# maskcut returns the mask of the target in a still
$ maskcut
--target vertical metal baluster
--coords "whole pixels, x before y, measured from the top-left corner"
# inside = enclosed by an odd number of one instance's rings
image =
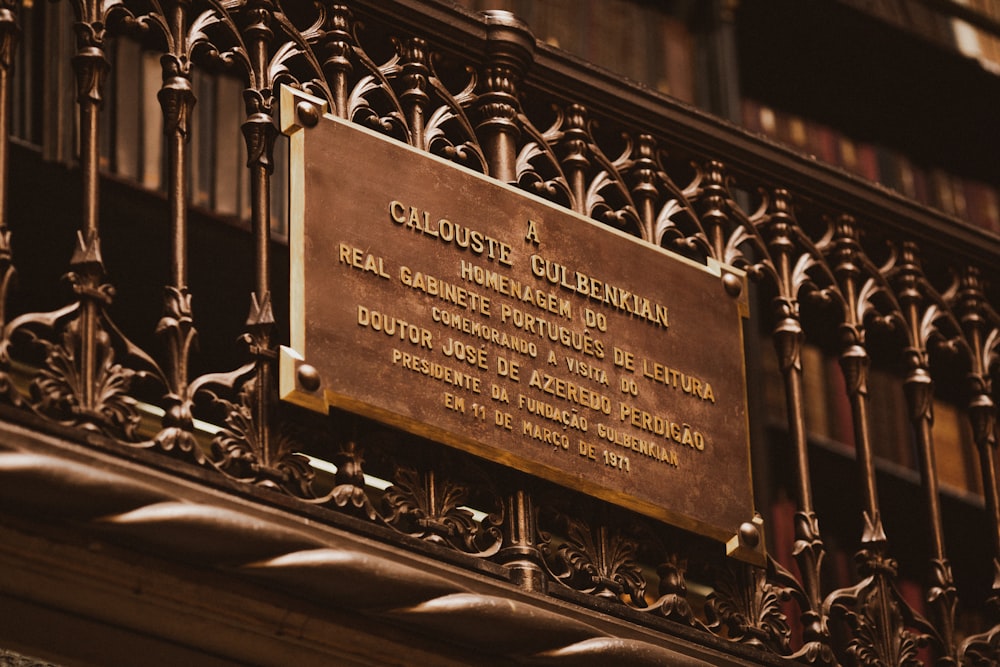
[[[11,123],[11,89],[16,46],[19,29],[16,12],[17,0],[3,0],[0,4],[0,260],[6,270],[0,269],[0,283],[5,287],[0,293],[0,325],[6,321],[4,317],[6,276],[9,272],[8,211],[9,139]]]
[[[523,488],[517,488],[507,497],[506,518],[504,529],[505,543],[497,557],[498,561],[506,565],[511,573],[511,581],[529,591],[544,593],[546,589],[545,573],[540,564],[542,556],[537,545],[538,530],[536,513],[532,496]]]
[[[520,110],[518,99],[518,87],[533,57],[534,49],[534,38],[525,24],[506,11],[489,11],[483,13],[487,34],[485,62],[482,68],[479,94],[475,103],[481,120],[476,128],[480,143],[487,158],[491,176],[503,182],[514,182],[517,177],[518,140],[520,131],[517,120]]]
[[[191,296],[188,290],[187,244],[188,222],[187,210],[188,188],[188,142],[191,114],[195,102],[190,75],[188,24],[189,0],[174,0],[166,5],[165,19],[168,33],[168,52],[161,57],[162,85],[158,95],[164,119],[167,157],[167,191],[171,231],[171,282],[165,289],[163,313],[157,331],[166,338],[169,358],[167,408],[163,421],[163,430],[156,438],[164,450],[177,449],[201,458],[192,434],[193,424],[188,386],[189,378],[188,364],[191,348],[196,336],[191,308]]]
[[[353,69],[351,56],[355,43],[353,35],[353,17],[349,7],[336,3],[327,10],[323,36],[320,42],[320,51],[325,57],[322,64],[324,74],[333,96],[334,114],[343,119],[348,119],[348,78]]]
[[[986,316],[988,306],[978,268],[968,267],[962,273],[955,306],[956,313],[960,319],[971,353],[972,364],[967,379],[969,390],[968,410],[973,429],[974,438],[979,454],[985,501],[990,527],[990,543],[994,577],[986,607],[990,613],[987,622],[993,626],[982,634],[971,636],[964,641],[959,653],[965,664],[987,664],[1000,659],[1000,496],[996,471],[996,407],[992,396],[993,390],[990,372],[990,362],[1000,343],[1000,322]]]
[[[587,127],[587,109],[580,104],[571,104],[565,110],[565,117],[563,121],[563,135],[558,147],[562,154],[561,161],[573,198],[573,210],[581,215],[588,216],[586,196],[586,171],[590,164]]]
[[[516,180],[517,141],[520,134],[516,119],[519,113],[518,86],[533,56],[534,39],[525,25],[507,11],[484,12],[487,29],[487,52],[481,75],[480,90],[475,104],[479,117],[477,133],[487,159],[491,176],[501,181],[512,182]],[[514,582],[530,591],[545,591],[545,575],[540,565],[541,555],[537,546],[537,528],[532,496],[515,481],[516,488],[507,498],[504,547],[496,558],[509,568]]]
[[[426,91],[429,71],[427,61],[428,57],[426,41],[418,37],[400,41],[397,45],[402,65],[401,78],[406,87],[401,94],[400,98],[405,110],[409,127],[412,145],[419,150],[426,150],[425,125],[426,106],[430,100]]]
[[[789,433],[795,462],[796,488],[798,507],[795,518],[795,556],[802,578],[810,609],[803,610],[804,640],[829,645],[829,636],[826,620],[822,614],[821,566],[826,551],[820,535],[818,518],[815,513],[809,468],[808,443],[804,412],[803,369],[801,355],[804,336],[799,313],[799,292],[804,278],[793,264],[797,247],[792,238],[792,230],[797,226],[789,193],[782,188],[772,192],[771,204],[763,228],[778,280],[778,293],[773,304],[776,323],[772,334],[785,386]]]
[[[726,226],[728,222],[728,217],[725,211],[727,196],[725,166],[719,161],[709,161],[704,167],[704,182],[702,189],[704,196],[704,207],[701,217],[702,225],[707,234],[713,257],[721,262],[726,262]]]
[[[995,558],[1000,561],[1000,499],[998,493],[995,461],[996,437],[996,407],[992,398],[992,383],[989,366],[989,361],[1000,338],[1000,332],[979,314],[986,303],[978,269],[968,266],[963,274],[960,310],[962,320],[973,356],[973,366],[969,375],[970,397],[969,411],[973,427],[975,443],[980,452],[984,492],[992,529],[991,539]],[[1000,581],[1000,567],[998,567],[998,581]]]
[[[656,183],[657,164],[655,158],[657,148],[654,138],[648,134],[640,134],[637,139],[634,151],[632,174],[633,180],[631,192],[636,204],[642,228],[642,238],[650,243],[656,243],[655,235],[656,223],[655,204],[659,194]]]
[[[884,648],[880,653],[893,653],[886,647],[894,645],[888,634],[893,626],[889,602],[890,592],[887,577],[895,577],[895,565],[886,555],[887,540],[881,519],[869,427],[867,382],[869,363],[865,337],[866,333],[859,306],[859,293],[864,280],[861,265],[857,225],[852,217],[844,215],[837,219],[833,239],[833,255],[830,262],[846,304],[843,321],[840,325],[840,362],[852,411],[853,433],[863,498],[861,550],[855,555],[863,585],[870,587],[860,610],[859,623],[852,634],[852,643],[861,641]],[[848,608],[859,604],[859,596],[848,597]],[[826,607],[841,592],[836,590],[828,599]],[[890,655],[881,655],[885,659],[890,659]]]
[[[840,325],[840,361],[851,405],[857,462],[863,497],[863,530],[860,549],[855,557],[862,580],[855,586],[835,591],[824,600],[824,610],[828,615],[844,619],[851,631],[844,649],[847,655],[865,655],[884,664],[901,664],[916,654],[919,643],[936,634],[936,630],[903,600],[895,585],[899,565],[888,554],[887,541],[881,517],[869,423],[868,380],[869,356],[865,341],[868,318],[901,317],[897,303],[880,279],[878,271],[865,257],[859,242],[859,229],[852,216],[844,215],[835,221],[830,263],[846,305],[844,321]],[[876,309],[876,301],[884,301],[892,312],[883,313]]]
[[[9,215],[9,177],[11,110],[12,97],[11,90],[16,46],[19,29],[16,12],[17,0],[3,0],[0,4],[0,327],[6,324],[6,306],[8,289],[14,273],[10,244]],[[0,379],[3,385],[3,393],[8,391],[6,373],[0,368]]]
[[[255,289],[247,322],[251,354],[255,359],[254,426],[261,471],[270,471],[272,462],[270,423],[274,404],[272,375],[276,356],[273,347],[274,320],[270,292],[270,176],[273,169],[273,149],[277,131],[271,116],[271,100],[268,80],[269,48],[274,36],[270,26],[273,6],[269,0],[250,0],[245,11],[248,19],[244,32],[251,68],[251,86],[243,92],[247,117],[242,127],[247,149],[251,192],[251,222],[255,253]]]
[[[926,347],[928,332],[921,314],[924,298],[919,286],[922,275],[915,244],[908,242],[903,244],[898,270],[894,281],[898,299],[903,310],[911,346],[904,351],[907,375],[904,381],[904,388],[917,446],[922,483],[930,526],[931,568],[931,586],[926,597],[931,605],[944,646],[949,653],[954,651],[954,626],[957,595],[945,549],[938,482],[932,431],[934,383],[929,373],[929,361]]]
[[[98,371],[97,344],[100,309],[109,302],[110,295],[103,285],[105,271],[101,255],[99,226],[99,116],[103,101],[105,79],[110,67],[105,52],[105,25],[104,3],[99,0],[75,0],[72,5],[76,19],[77,51],[72,61],[76,78],[79,127],[79,154],[83,189],[82,224],[78,234],[78,244],[71,259],[71,279],[74,290],[80,299],[79,346],[80,381],[78,387],[79,412],[84,419],[95,412],[97,397],[96,380]]]
[[[110,68],[105,49],[106,28],[117,16],[126,26],[132,19],[121,2],[113,0],[78,0],[72,3],[77,49],[72,61],[76,82],[79,137],[79,158],[82,187],[82,220],[66,277],[76,296],[77,301],[53,313],[21,316],[19,326],[40,328],[56,334],[57,340],[45,342],[46,359],[30,386],[32,410],[65,425],[85,426],[126,441],[137,441],[140,416],[128,391],[132,381],[140,372],[115,361],[116,345],[124,349],[126,358],[145,366],[144,372],[160,375],[155,362],[126,338],[108,318],[106,310],[113,300],[114,288],[107,283],[102,257],[99,224],[99,123],[106,76]]]
[[[869,358],[865,343],[865,329],[859,313],[859,282],[863,277],[857,258],[861,251],[858,241],[858,231],[855,221],[849,216],[841,216],[836,223],[836,230],[833,241],[834,245],[833,269],[838,279],[841,291],[847,303],[845,311],[846,319],[840,326],[842,350],[840,356],[840,363],[844,376],[851,405],[853,420],[853,431],[863,494],[863,505],[865,528],[862,542],[866,548],[871,548],[879,555],[883,555],[886,539],[880,515],[869,426],[869,410],[867,382],[869,366]]]
[[[0,332],[7,323],[7,305],[8,293],[15,274],[11,245],[11,234],[9,228],[9,178],[11,110],[12,98],[11,92],[13,69],[15,65],[15,49],[19,29],[16,12],[17,0],[3,0],[0,4]],[[0,395],[15,404],[20,404],[22,400],[9,375],[10,361],[9,354],[5,351],[0,354]]]

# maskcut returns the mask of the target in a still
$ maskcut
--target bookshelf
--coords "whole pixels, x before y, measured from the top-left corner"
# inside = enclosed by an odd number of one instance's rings
[[[1000,101],[1000,76],[990,51],[1000,32],[986,13],[998,3],[908,1],[799,3],[783,0],[742,2],[736,19],[741,91],[741,125],[812,158],[950,216],[955,222],[1000,235],[1000,173],[994,156],[1000,152],[1000,139],[993,114],[984,110]],[[851,555],[861,507],[844,505],[857,497],[858,483],[850,413],[839,368],[829,340],[808,342],[803,351],[804,406],[812,469],[825,472],[814,476],[816,509],[829,555],[823,573],[827,589],[856,583]],[[894,554],[899,555],[900,583],[915,609],[920,609],[915,583],[924,582],[929,546],[914,536],[911,527],[927,511],[900,370],[890,364],[871,368],[869,383],[870,428],[882,514]],[[963,396],[942,389],[959,382],[940,382],[934,401],[932,434],[945,536],[959,591],[970,591],[993,579],[981,555],[984,538],[989,532],[978,452],[972,438]],[[790,454],[781,377],[766,332],[760,334],[765,380],[771,466],[781,466]],[[792,537],[791,504],[779,502],[788,489],[774,492],[773,515],[774,546],[777,553]],[[975,632],[983,620],[974,613],[961,612],[956,623],[962,633]],[[980,601],[966,598],[970,609]],[[872,358],[892,359],[892,353]]]
[[[647,87],[683,102],[721,109],[722,84],[706,74],[734,44],[726,44],[726,36],[741,35],[740,59],[729,60],[745,81],[741,118],[750,130],[766,134],[837,169],[852,171],[858,178],[849,179],[742,132],[649,91],[616,85],[615,76],[589,67],[543,46],[532,66],[542,71],[541,79],[524,79],[524,112],[530,119],[532,109],[577,102],[574,74],[588,94],[582,101],[606,135],[617,129],[618,122],[655,136],[672,161],[720,159],[734,180],[733,199],[754,198],[753,186],[760,184],[763,190],[787,186],[802,226],[796,228],[803,247],[825,220],[847,211],[863,216],[874,212],[874,217],[858,223],[872,238],[881,236],[877,220],[894,229],[893,237],[908,240],[903,224],[915,222],[921,230],[945,228],[949,221],[895,198],[882,196],[858,179],[881,183],[903,197],[937,208],[956,218],[996,231],[996,183],[994,167],[979,154],[983,149],[969,140],[969,128],[982,128],[974,92],[935,90],[951,111],[964,113],[946,126],[944,141],[929,131],[908,135],[915,127],[933,120],[930,111],[913,105],[898,61],[884,73],[880,51],[866,51],[876,41],[874,35],[858,29],[860,46],[842,40],[856,22],[877,20],[881,30],[892,34],[884,39],[919,62],[919,54],[932,51],[946,72],[921,71],[927,80],[942,85],[944,78],[982,83],[985,99],[996,93],[996,74],[989,68],[990,24],[964,17],[961,30],[951,25],[954,43],[943,32],[925,35],[905,26],[919,24],[911,18],[900,26],[860,10],[860,4],[827,0],[809,4],[823,17],[802,24],[802,3],[782,11],[781,21],[765,20],[766,4],[761,0],[747,0],[742,4],[718,0],[698,6],[695,0],[657,3],[650,0],[606,0],[602,2],[555,0],[544,2],[467,0],[469,9],[502,6],[523,16],[545,42],[565,48],[608,69],[645,82]],[[754,284],[762,294],[754,315],[768,322],[747,324],[752,399],[765,401],[765,408],[752,407],[750,419],[760,421],[751,442],[754,479],[760,489],[757,506],[765,520],[765,539],[770,540],[774,557],[798,573],[812,612],[828,614],[822,594],[851,585],[867,575],[852,564],[863,511],[876,518],[883,514],[891,546],[886,555],[900,560],[900,578],[879,575],[897,584],[914,610],[924,612],[923,583],[929,553],[934,549],[922,541],[927,536],[916,529],[923,504],[930,507],[937,539],[945,526],[950,552],[960,576],[976,578],[977,583],[958,582],[961,589],[981,592],[988,589],[989,563],[976,536],[983,535],[987,520],[972,447],[962,407],[963,396],[941,394],[935,402],[934,445],[943,494],[932,485],[937,476],[921,476],[913,443],[902,374],[893,366],[898,347],[875,354],[875,333],[865,341],[873,350],[874,365],[868,384],[868,403],[856,401],[851,411],[836,353],[852,340],[835,329],[845,320],[807,312],[807,308],[823,306],[804,302],[801,314],[788,298],[788,316],[802,322],[810,340],[801,352],[804,369],[801,397],[797,375],[789,383],[794,403],[803,408],[807,434],[800,430],[798,416],[788,428],[783,383],[767,333],[774,327],[788,338],[798,335],[798,327],[781,328],[768,313],[767,290],[791,292],[782,278],[770,281],[766,278]],[[161,315],[161,302],[157,297],[163,276],[182,262],[175,260],[171,268],[163,257],[158,264],[136,250],[169,246],[168,234],[182,227],[166,219],[162,135],[155,99],[160,72],[154,50],[142,42],[118,37],[108,52],[117,65],[112,69],[101,140],[103,213],[101,223],[109,239],[102,250],[122,287],[112,305],[124,314],[125,331],[143,330],[142,349],[152,349],[163,341],[154,340],[151,326]],[[271,260],[266,247],[239,226],[247,218],[247,173],[240,131],[244,111],[240,103],[243,83],[223,72],[198,69],[191,80],[198,100],[192,119],[190,162],[191,244],[191,292],[197,296],[198,313],[208,313],[210,341],[237,339],[245,323],[245,298],[224,298],[230,295],[246,296],[247,258],[255,256],[258,268]],[[15,131],[22,141],[46,148],[49,159],[15,175],[15,190],[35,174],[50,170],[72,172],[74,130],[60,71],[53,69],[43,91],[22,96],[29,101],[15,113]],[[579,497],[516,478],[518,473],[495,474],[504,497],[494,504],[508,516],[520,515],[502,528],[510,543],[525,536],[523,556],[534,545],[535,533],[550,529],[532,513],[532,503],[545,510],[557,503],[572,504]],[[685,538],[683,529],[644,531],[637,542],[607,530],[620,520],[618,510],[606,511],[594,502],[573,509],[594,520],[592,534],[601,538],[599,558],[613,553],[604,542],[627,556],[635,550],[647,572],[666,549],[673,550],[675,537]],[[474,23],[445,0],[414,0],[406,6],[413,11],[428,8],[447,14],[451,30],[462,20],[470,23],[456,33],[468,42],[442,51],[441,70],[461,64],[461,76],[481,66],[491,73],[479,80],[493,78],[492,60],[474,61],[466,71],[464,57],[448,63],[449,53],[476,53],[469,45],[481,37],[486,23]],[[26,72],[51,66],[45,51],[52,48],[49,29],[65,32],[61,10],[30,4],[28,26],[41,25],[42,31],[31,30],[24,41]],[[31,234],[52,228],[30,224],[46,217],[74,220],[70,202],[81,197],[59,197],[21,203],[17,223]],[[734,221],[715,203],[719,189],[715,164],[706,169],[706,180],[691,188],[695,216],[715,217],[707,236]],[[725,595],[726,580],[708,576],[724,554],[701,559],[704,550],[693,539],[689,548],[678,539],[679,548],[691,554],[693,581],[703,585],[692,602],[699,605],[709,584]],[[246,359],[244,348],[219,350],[206,345],[198,355],[206,373],[218,373],[220,368],[239,368]],[[436,445],[420,444],[406,458],[434,463],[428,472],[459,471],[464,454],[438,453]],[[782,244],[791,245],[780,232],[767,227],[776,219],[751,214],[748,225],[758,223],[766,243],[779,270],[788,269]],[[287,304],[280,303],[288,267],[287,251],[277,248],[273,274],[283,277],[274,282],[277,318],[287,323]],[[404,66],[390,59],[378,58],[393,85],[411,85],[398,75],[416,64],[403,59]],[[493,563],[471,565],[474,571],[503,579],[509,556],[504,554]],[[867,425],[858,441],[866,445],[869,431],[876,463],[868,466],[868,448],[855,447],[853,421]],[[474,125],[483,110],[471,89],[458,103],[467,105]],[[587,606],[603,613],[616,610],[602,583],[597,602]],[[852,272],[844,252],[840,261],[818,266],[833,271],[835,279]],[[278,212],[283,210],[280,167],[273,180],[272,202]],[[386,446],[373,457],[375,470],[395,464]],[[375,442],[376,451],[390,438],[362,424],[365,438]],[[661,590],[683,591],[683,573],[676,567],[676,582],[661,580]],[[560,590],[560,603],[581,601],[586,590]],[[430,51],[453,40],[427,30]],[[867,60],[870,68],[879,70],[874,82],[857,82]],[[769,58],[774,50],[783,60],[769,70],[754,65]],[[817,545],[819,536],[826,542],[825,552],[817,546],[813,563],[808,562],[809,538]],[[802,75],[832,77],[822,85],[802,85]],[[552,158],[557,165],[568,143],[553,140]],[[19,261],[21,270],[53,252],[27,253],[29,260]],[[767,582],[755,576],[739,590],[762,590]],[[401,548],[413,554],[417,548],[412,534],[399,539]],[[853,242],[853,226],[844,224],[837,241]],[[821,523],[822,536],[806,525],[815,509]],[[399,31],[402,45],[410,35],[421,38],[425,31],[407,28]],[[965,606],[979,608],[981,600],[977,592],[961,599]],[[50,178],[34,178],[37,183],[67,183],[66,173]],[[174,190],[170,214],[184,206],[179,189]],[[858,205],[859,192],[878,199],[877,206]],[[253,219],[267,218],[262,200],[257,200]],[[776,211],[783,211],[784,193],[772,192]],[[862,548],[879,538],[879,533],[872,529],[862,539]],[[795,48],[812,39],[822,45],[810,51]],[[19,90],[32,88],[31,77],[16,81]],[[259,345],[251,351],[264,369],[264,356]],[[334,432],[358,433],[358,425],[344,430],[331,421]],[[526,569],[513,571],[511,578],[531,578]],[[997,240],[968,230],[970,236],[996,244]],[[643,165],[635,160],[622,177],[632,179],[636,165]],[[938,494],[943,502],[943,522],[935,510]],[[629,619],[652,615],[624,609]],[[789,608],[786,613],[794,619],[805,607]],[[225,407],[225,413],[240,416],[234,403]],[[73,54],[70,47],[59,54],[63,63]],[[820,65],[819,57],[834,58],[834,65]],[[804,642],[802,629],[794,641],[795,650]],[[653,588],[647,590],[649,604],[657,602]],[[27,235],[18,229],[14,239],[21,244]],[[359,469],[350,487],[360,489]],[[213,286],[209,299],[203,299],[206,284]],[[55,129],[42,135],[37,128],[44,125]],[[97,180],[90,171],[85,182],[91,186]],[[41,291],[38,281],[28,280],[31,289]],[[719,634],[715,639],[741,640],[734,636]],[[900,61],[901,57],[890,49],[889,60]],[[944,232],[931,242],[948,242]],[[943,255],[928,243],[929,255]],[[753,366],[762,358],[766,373]],[[433,474],[425,480],[428,487],[436,483]],[[393,53],[388,42],[377,49]],[[815,482],[815,504],[808,482]],[[281,331],[276,338],[287,341],[287,331]],[[843,291],[854,297],[849,281]],[[931,7],[914,0],[908,6]],[[961,383],[942,381],[941,385],[954,387]],[[414,118],[421,116],[424,107],[414,110]],[[553,85],[558,78],[567,81],[567,85]],[[601,94],[589,95],[589,89],[601,89]],[[448,564],[464,564],[455,556]],[[961,158],[964,150],[971,156],[967,162]],[[659,533],[646,542],[647,532]],[[755,573],[738,565],[740,573]],[[438,498],[431,489],[428,502]],[[230,323],[218,327],[213,319]],[[759,532],[750,532],[756,544]],[[579,159],[574,152],[566,162]],[[212,224],[221,220],[238,224]],[[71,232],[72,223],[60,227]],[[725,18],[719,8],[728,6]],[[741,202],[744,211],[755,210]],[[554,580],[563,578],[549,570]],[[133,100],[132,91],[143,93]],[[902,219],[890,219],[899,211]],[[727,565],[719,570],[738,570]],[[254,316],[248,326],[256,328]],[[965,266],[952,262],[959,271]]]
[[[782,0],[768,3],[752,0],[742,3],[737,24],[742,91],[742,125],[757,132],[978,228],[1000,235],[1000,170],[994,157],[1000,147],[1000,134],[988,130],[996,125],[989,109],[1000,101],[1000,24],[995,23],[996,3],[974,0],[961,3],[923,0],[894,0],[876,3],[848,0],[822,3],[822,7]],[[772,20],[779,15],[796,30],[786,30]]]
[[[914,3],[901,0],[885,0],[875,3],[864,0],[840,0],[845,4],[860,12],[865,13],[898,29],[909,32],[942,48],[953,50],[968,58],[975,60],[986,70],[1000,75],[1000,6],[992,0],[926,0]]]
[[[458,4],[471,11],[498,9],[510,11],[526,22],[539,40],[685,102],[705,106],[702,101],[710,95],[706,82],[698,80],[699,54],[705,40],[701,10],[697,3],[686,1],[612,0],[458,0]]]
[[[837,359],[815,343],[805,343],[802,350],[803,381],[805,422],[810,441],[815,445],[849,458],[853,457],[854,446],[850,407],[847,403],[846,389]],[[915,486],[919,485],[918,465],[903,387],[903,379],[890,369],[875,367],[870,370],[868,389],[871,412],[878,417],[871,421],[871,438],[878,465],[883,472]],[[970,426],[958,406],[952,401],[940,397],[934,399],[934,417],[933,432],[938,473],[945,493],[976,506],[983,506],[983,492],[978,460]],[[779,430],[785,427],[787,420],[782,378],[776,357],[766,346],[771,342],[765,338],[762,357],[764,399],[770,427]]]
[[[989,0],[828,0],[818,5],[791,0],[694,3],[681,0],[654,2],[646,0],[458,0],[468,10],[507,9],[528,22],[538,39],[680,100],[717,113],[832,166],[837,167],[971,225],[1000,235],[1000,170],[992,156],[1000,152],[1000,139],[979,134],[992,123],[990,113],[1000,102],[1000,5]],[[739,97],[734,109],[726,98]]]
[[[468,10],[509,9],[527,22],[538,39],[675,98],[700,107],[823,163],[950,216],[955,222],[1000,235],[1000,133],[988,133],[1000,104],[1000,24],[993,14],[1000,4],[979,0],[824,0],[815,4],[793,0],[756,0],[696,2],[613,2],[550,0],[461,0]],[[821,574],[825,591],[858,583],[854,560],[861,510],[851,406],[832,340],[815,340],[803,347],[803,394],[810,463],[816,498],[827,555]],[[912,606],[919,611],[929,547],[911,528],[925,507],[918,456],[900,369],[890,364],[872,367],[869,380],[870,433],[884,518],[900,567],[900,586]],[[944,520],[953,565],[962,572],[961,589],[982,588],[991,575],[977,545],[961,536],[987,533],[987,522],[978,457],[960,395],[935,396],[933,435]],[[750,425],[768,445],[755,453],[755,496],[767,521],[771,553],[794,572],[794,491],[775,482],[793,477],[783,382],[768,331],[750,333],[752,377],[750,400],[763,423]],[[972,632],[981,620],[973,614],[958,621],[964,632]],[[897,360],[895,351],[878,357]]]
[[[747,129],[780,141],[821,161],[882,185],[908,198],[1000,235],[1000,191],[995,185],[977,177],[964,178],[941,168],[915,162],[902,151],[883,144],[857,139],[821,122],[763,104],[751,98],[744,98],[741,103],[742,123]]]
[[[12,111],[12,134],[18,141],[40,148],[44,159],[73,166],[78,156],[73,72],[71,66],[73,13],[67,4],[28,4],[22,8],[25,14],[25,31],[18,45],[18,68],[14,70],[14,89],[19,92],[19,102]],[[107,82],[106,112],[101,115],[101,170],[104,175],[162,195],[166,178],[163,122],[156,94],[163,82],[159,52],[136,39],[121,37],[112,41],[108,50],[112,74]],[[196,66],[191,76],[197,100],[190,129],[191,168],[189,181],[190,203],[208,215],[239,226],[250,224],[250,186],[246,168],[246,149],[240,126],[244,115],[241,95],[245,84],[231,73],[209,72]],[[287,205],[283,189],[276,189],[271,208],[272,233],[279,239],[287,237]],[[287,177],[284,151],[275,149],[275,180],[281,182]],[[142,106],[136,108],[136,90]]]

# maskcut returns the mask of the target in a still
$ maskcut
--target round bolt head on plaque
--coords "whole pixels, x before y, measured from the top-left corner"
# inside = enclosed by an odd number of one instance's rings
[[[316,368],[308,364],[301,364],[297,370],[297,375],[300,386],[306,391],[310,392],[314,392],[320,388],[321,382],[320,375]]]

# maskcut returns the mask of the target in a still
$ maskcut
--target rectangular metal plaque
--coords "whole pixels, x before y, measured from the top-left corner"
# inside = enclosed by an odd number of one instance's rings
[[[308,130],[296,125],[294,105],[312,98],[285,90],[281,115],[291,144],[291,348],[282,352],[281,389],[283,399],[324,412],[331,406],[352,411],[548,479],[726,543],[730,554],[759,562],[762,548],[740,542],[754,516],[750,471],[742,324],[747,310],[744,274],[716,263],[698,264],[490,179],[328,115]]]

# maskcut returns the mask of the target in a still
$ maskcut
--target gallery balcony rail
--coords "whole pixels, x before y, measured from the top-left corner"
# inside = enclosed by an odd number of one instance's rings
[[[38,41],[39,7],[0,2],[0,383],[7,419],[56,428],[102,450],[185,462],[202,482],[226,489],[252,488],[258,501],[309,508],[310,516],[338,525],[361,526],[367,534],[580,606],[764,662],[871,664],[988,664],[1000,655],[1000,508],[997,497],[994,387],[1000,324],[996,310],[1000,239],[535,42],[527,26],[503,11],[473,16],[443,3],[408,0],[296,3],[259,0],[62,0],[74,13],[71,43],[31,45],[37,53],[69,53],[68,62],[45,68],[16,48],[19,38]],[[318,420],[277,399],[278,346],[287,341],[287,250],[273,201],[284,201],[286,185],[275,173],[280,86],[308,93],[339,117],[523,190],[696,261],[714,260],[744,270],[755,284],[755,314],[748,332],[753,471],[763,525],[749,526],[749,541],[768,540],[765,568],[726,558],[717,544],[525,475],[345,414]],[[129,195],[153,209],[116,210],[110,198],[137,188],[101,172],[107,136],[133,112],[153,109],[147,91],[156,97],[163,134],[156,195]],[[245,144],[246,165],[226,176],[243,185],[248,226],[206,235],[219,218],[196,204],[197,170],[221,123],[239,124]],[[10,128],[32,91],[60,71],[71,72],[75,87],[68,172],[49,169],[32,143],[52,144],[46,129],[12,142]],[[127,40],[156,57],[162,75],[156,86],[139,86],[134,108],[124,106],[130,91],[107,92],[117,68],[131,65],[111,54]],[[940,412],[948,410],[971,439],[952,443],[977,476],[962,494],[942,488]],[[73,184],[72,214],[54,220],[37,212],[63,209],[17,179],[27,167]],[[207,123],[195,81],[205,76],[240,81],[224,107],[239,115]],[[885,424],[902,416],[913,470],[883,462]],[[191,278],[232,253],[246,253],[250,269],[195,288]],[[73,295],[59,304],[24,299],[37,275],[68,280]],[[116,304],[119,293],[155,295],[160,316],[144,324]],[[826,400],[841,407],[842,433],[823,435],[811,420]],[[198,305],[240,299],[250,315],[229,323]],[[132,239],[132,261],[104,262],[116,234]],[[67,265],[51,250],[71,224],[77,241]],[[899,381],[876,385],[899,398],[890,417],[871,377],[878,370]],[[132,225],[153,225],[164,248],[129,236]],[[973,534],[949,531],[949,511],[967,518]],[[315,123],[315,109],[301,108],[294,123]],[[237,238],[232,247],[204,247],[212,238]],[[229,343],[242,327],[241,348]]]

